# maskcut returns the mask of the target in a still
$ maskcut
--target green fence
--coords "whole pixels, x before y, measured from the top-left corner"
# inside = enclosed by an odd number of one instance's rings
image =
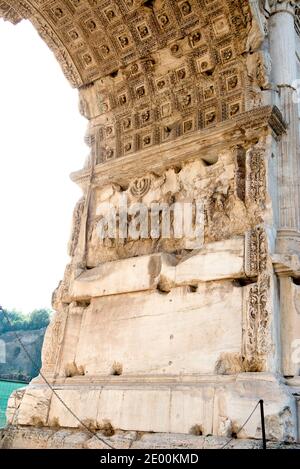
[[[13,391],[17,389],[21,388],[27,385],[27,383],[21,382],[6,381],[0,380],[0,428],[1,428],[5,427],[6,423],[6,413],[7,403],[10,396]]]

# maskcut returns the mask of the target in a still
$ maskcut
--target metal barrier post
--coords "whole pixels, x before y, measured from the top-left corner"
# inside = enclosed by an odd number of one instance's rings
[[[266,450],[267,448],[266,435],[265,428],[265,424],[264,407],[264,402],[265,401],[261,400],[258,402],[260,403],[261,421],[262,435],[263,445],[263,449]]]

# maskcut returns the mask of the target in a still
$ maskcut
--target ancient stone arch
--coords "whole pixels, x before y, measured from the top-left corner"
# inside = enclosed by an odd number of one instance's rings
[[[64,277],[53,297],[53,305],[57,313],[46,334],[43,352],[43,374],[80,419],[100,427],[106,419],[117,429],[149,432],[188,433],[197,425],[206,434],[226,436],[244,421],[258,399],[266,399],[269,436],[279,440],[298,439],[296,391],[300,387],[299,364],[293,357],[293,346],[300,328],[298,299],[300,214],[299,205],[299,131],[296,81],[299,74],[299,8],[291,1],[205,0],[0,0],[0,16],[16,24],[24,18],[31,22],[56,56],[70,84],[79,90],[80,111],[88,120],[87,142],[91,150],[84,168],[72,174],[73,181],[82,187],[83,197],[76,206],[69,249],[71,260]],[[193,236],[176,237],[173,218],[170,238],[151,236],[99,236],[99,225],[104,218],[103,203],[113,207],[120,227],[121,222],[120,197],[126,197],[129,203],[143,203],[149,216],[151,204],[203,203],[204,245],[198,245]],[[78,423],[61,404],[39,376],[23,394],[11,398],[9,410],[10,424],[29,425],[78,427]],[[257,415],[243,435],[256,439],[259,422]]]

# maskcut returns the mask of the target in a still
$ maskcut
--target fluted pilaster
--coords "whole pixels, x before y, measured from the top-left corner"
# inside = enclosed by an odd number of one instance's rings
[[[296,38],[294,24],[294,3],[289,1],[274,1],[269,3],[271,7],[270,26],[270,48],[272,60],[272,80],[278,91],[280,99],[281,109],[284,118],[288,125],[287,133],[283,137],[279,145],[278,168],[279,215],[278,240],[288,239],[288,244],[280,242],[281,249],[287,250],[287,245],[294,250],[293,238],[298,239],[300,228],[300,181],[299,140],[298,111],[297,104],[293,102],[295,81],[297,78],[296,59],[295,55],[296,47]]]

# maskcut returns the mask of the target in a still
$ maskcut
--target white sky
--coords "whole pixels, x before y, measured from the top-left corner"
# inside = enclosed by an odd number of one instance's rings
[[[82,192],[69,179],[70,172],[81,168],[88,152],[83,140],[88,122],[78,113],[78,92],[69,85],[52,53],[39,37],[30,23],[23,21],[16,26],[0,20],[0,304],[6,309],[15,308],[28,312],[36,308],[51,306],[51,296],[63,274],[65,265],[68,261],[67,248],[73,209]]]

